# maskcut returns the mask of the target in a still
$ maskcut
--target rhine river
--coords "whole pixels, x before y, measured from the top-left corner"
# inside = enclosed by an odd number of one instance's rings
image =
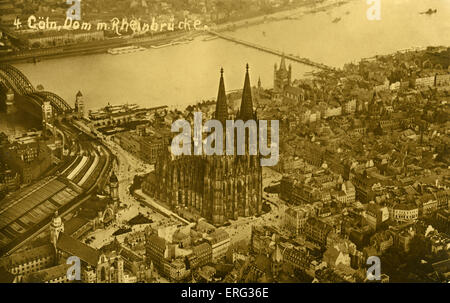
[[[224,68],[226,90],[233,90],[242,88],[244,80],[245,64],[249,62],[252,85],[256,85],[260,76],[263,88],[273,87],[273,65],[280,62],[279,57],[219,39],[204,42],[202,37],[198,37],[191,43],[129,54],[119,55],[102,54],[49,60],[33,64],[16,64],[35,86],[42,84],[45,90],[57,93],[73,105],[76,93],[81,89],[88,109],[97,108],[108,104],[135,103],[143,107],[150,107],[163,105],[182,106],[206,99],[215,98],[218,87],[220,66]],[[319,13],[293,16],[298,18],[259,24],[227,33],[238,38],[333,66],[342,67],[345,63],[358,61],[362,58],[391,53],[403,49],[433,45],[441,45],[450,46],[450,0],[381,0],[381,21],[369,21],[366,16],[368,6],[365,0],[354,0],[348,4]],[[300,78],[313,68],[301,64],[287,61],[293,66],[293,78]],[[437,14],[429,15],[418,14],[431,8],[438,10]],[[336,23],[331,22],[338,18],[342,19]]]

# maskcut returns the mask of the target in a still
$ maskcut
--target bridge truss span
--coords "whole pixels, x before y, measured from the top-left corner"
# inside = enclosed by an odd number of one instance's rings
[[[0,71],[5,75],[10,78],[10,82],[14,82],[17,92],[23,95],[29,94],[34,92],[36,90],[28,79],[21,71],[14,67],[8,64],[0,64]]]
[[[45,100],[50,102],[55,112],[60,113],[64,113],[71,112],[72,110],[71,106],[61,97],[51,92],[43,91],[37,91],[27,77],[19,70],[11,65],[7,64],[0,64],[0,82],[3,82],[9,88],[13,89],[16,94],[27,97],[31,101],[41,106]]]
[[[53,107],[54,108],[59,112],[70,112],[72,109],[70,105],[61,97],[54,93],[46,91],[40,91],[42,92],[38,92],[35,94],[42,96],[45,100],[50,101]]]

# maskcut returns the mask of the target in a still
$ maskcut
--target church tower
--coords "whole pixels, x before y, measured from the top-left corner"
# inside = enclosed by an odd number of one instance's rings
[[[277,65],[275,63],[274,70],[274,92],[277,96],[278,95],[282,94],[286,86],[290,86],[291,85],[292,67],[293,66],[289,65],[289,69],[287,68],[286,67],[285,58],[283,54],[281,61],[279,69],[277,69]]]
[[[75,107],[75,111],[78,115],[79,119],[80,118],[84,117],[84,113],[85,109],[83,96],[81,92],[82,91],[79,91],[76,96]]]
[[[262,90],[263,92],[262,84],[260,76],[258,79],[257,94],[256,102],[258,103],[256,105],[257,109],[259,105],[259,101],[262,97]]]
[[[51,242],[55,248],[56,250],[56,244],[58,240],[59,236],[63,231],[64,233],[64,223],[63,223],[61,218],[58,214],[58,211],[56,211],[50,225],[50,238]]]
[[[119,199],[118,187],[119,187],[118,179],[114,172],[113,172],[109,179],[110,193],[111,198],[115,204]]]

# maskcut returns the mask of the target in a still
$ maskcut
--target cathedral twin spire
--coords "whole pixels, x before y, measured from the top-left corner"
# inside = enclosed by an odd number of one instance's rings
[[[252,93],[249,75],[249,65],[247,64],[246,68],[246,72],[244,86],[242,96],[241,106],[239,114],[238,119],[242,119],[243,121],[247,121],[253,119],[254,119],[253,105],[252,98]]]
[[[221,121],[222,125],[224,126],[228,117],[228,111],[227,100],[224,82],[223,73],[223,68],[221,68],[221,75],[220,79],[219,88],[216,106],[215,119]]]
[[[242,95],[242,99],[240,109],[238,113],[237,118],[241,120],[246,121],[254,119],[253,103],[252,98],[252,93],[249,74],[249,66],[247,63],[246,68],[246,72],[243,91]],[[221,72],[218,95],[217,99],[215,117],[218,120],[222,122],[222,125],[225,125],[225,122],[228,118],[228,112],[227,99],[225,89],[223,74],[223,69],[222,67]]]

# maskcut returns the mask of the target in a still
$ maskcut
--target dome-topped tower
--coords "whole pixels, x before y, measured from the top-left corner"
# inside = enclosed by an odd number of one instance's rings
[[[64,224],[61,218],[58,213],[58,211],[56,211],[50,225],[50,239],[54,247],[56,248],[56,244],[59,237],[60,233],[64,232]]]

